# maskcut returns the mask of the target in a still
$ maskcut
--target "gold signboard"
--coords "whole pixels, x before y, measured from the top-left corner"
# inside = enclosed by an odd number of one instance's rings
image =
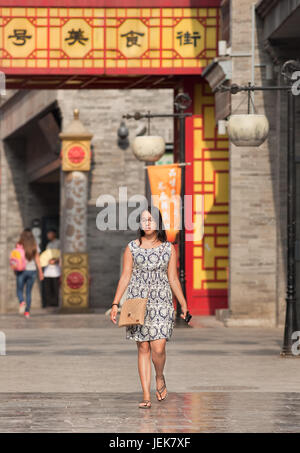
[[[48,7],[42,8],[0,7],[0,64],[3,71],[9,73],[22,69],[26,71],[51,74],[71,73],[131,73],[200,73],[217,54],[219,19],[219,8],[60,8]]]

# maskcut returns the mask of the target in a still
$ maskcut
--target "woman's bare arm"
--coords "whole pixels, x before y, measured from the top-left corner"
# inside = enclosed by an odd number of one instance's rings
[[[133,261],[131,252],[128,245],[126,246],[123,256],[123,263],[121,276],[119,280],[115,295],[113,302],[115,304],[119,304],[120,301],[123,294],[127,287],[131,277],[133,265]]]
[[[171,288],[174,293],[174,294],[181,306],[184,313],[187,308],[187,303],[183,293],[181,285],[178,277],[177,270],[176,250],[173,244],[171,244],[171,256],[169,261],[168,270],[168,278]]]
[[[44,277],[40,262],[40,256],[38,252],[36,252],[35,256],[35,260],[39,274],[40,281],[41,279],[42,281]]]

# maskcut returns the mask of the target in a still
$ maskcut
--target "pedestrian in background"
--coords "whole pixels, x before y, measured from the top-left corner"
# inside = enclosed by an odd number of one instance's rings
[[[40,249],[30,229],[26,228],[21,234],[20,239],[16,245],[23,248],[25,256],[25,269],[20,271],[15,271],[16,279],[17,296],[19,301],[19,313],[24,315],[26,319],[30,317],[31,299],[32,289],[38,272],[39,278],[42,281],[44,277],[40,263],[39,256]],[[24,299],[24,288],[26,291],[25,301]]]
[[[112,306],[111,315],[111,320],[115,325],[119,302],[127,286],[127,298],[143,298],[148,297],[145,316],[143,325],[126,326],[126,338],[135,340],[138,348],[138,367],[143,393],[143,401],[138,404],[140,408],[151,408],[150,394],[151,372],[151,354],[156,373],[156,396],[159,402],[167,397],[166,383],[163,372],[166,359],[166,342],[171,338],[175,320],[175,311],[173,305],[172,290],[181,306],[182,310],[181,318],[185,319],[187,312],[187,305],[177,273],[176,258],[176,251],[174,245],[167,240],[166,232],[164,228],[161,214],[158,208],[150,205],[141,214],[139,222],[138,238],[129,242],[124,252],[123,263],[123,269]]]
[[[57,237],[57,232],[54,228],[47,230],[47,238],[49,242],[46,247],[46,251],[51,252],[54,257],[49,260],[47,265],[44,269],[44,273],[43,290],[42,304],[43,308],[50,306],[58,306],[59,302],[59,283],[61,274],[60,257],[60,241]]]

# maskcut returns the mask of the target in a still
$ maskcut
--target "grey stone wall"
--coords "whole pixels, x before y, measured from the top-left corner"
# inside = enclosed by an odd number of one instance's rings
[[[276,242],[277,238],[276,207],[274,192],[277,183],[276,160],[275,123],[271,121],[269,140],[259,147],[238,147],[230,144],[230,253],[230,299],[229,304],[233,318],[257,318],[266,319],[275,324],[276,312],[276,276],[277,251]],[[231,25],[232,35],[232,52],[251,52],[251,3],[247,0],[232,0],[232,20]],[[246,85],[251,79],[251,58],[243,56],[232,58],[232,81],[237,84]],[[247,96],[244,92],[232,96],[232,114],[247,113]],[[272,106],[272,97],[260,93],[255,93],[255,105],[258,112],[263,113]],[[265,82],[261,69],[255,69],[255,83],[259,85]],[[256,47],[255,52],[256,62],[262,61],[263,56],[257,45],[257,29],[256,31]]]
[[[266,114],[270,123],[270,131],[267,141],[259,147],[236,147],[230,144],[230,262],[229,305],[232,313],[231,317],[232,325],[236,319],[255,319],[259,322],[274,325],[283,325],[285,315],[286,279],[286,222],[287,186],[286,182],[287,158],[286,125],[287,114],[286,101],[286,94],[282,92],[255,92],[255,113]],[[247,0],[232,0],[231,42],[233,54],[238,52],[251,53],[251,3]],[[266,80],[264,63],[270,63],[270,55],[265,51],[262,33],[262,22],[257,17],[255,32],[255,84],[266,86],[284,83],[275,71],[273,80]],[[232,56],[232,83],[246,85],[251,79],[251,57],[243,56]],[[247,97],[245,92],[232,96],[232,114],[247,113]]]

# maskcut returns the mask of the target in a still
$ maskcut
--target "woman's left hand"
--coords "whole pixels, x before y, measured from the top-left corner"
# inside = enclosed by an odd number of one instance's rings
[[[182,312],[180,316],[181,316],[184,320],[186,316],[188,309],[187,311],[187,307],[186,304],[183,308],[182,306],[181,309]]]

